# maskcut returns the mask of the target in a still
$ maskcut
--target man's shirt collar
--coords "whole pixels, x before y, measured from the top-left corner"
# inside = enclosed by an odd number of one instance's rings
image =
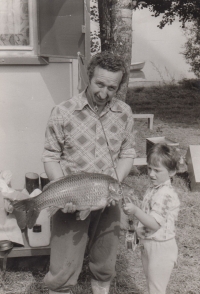
[[[85,90],[79,94],[78,95],[77,103],[75,107],[75,110],[81,110],[87,105],[89,106],[88,100],[86,96],[86,90]],[[108,103],[108,104],[104,107],[108,109],[109,108],[112,110],[110,111],[117,112],[122,112],[122,110],[121,106],[117,103],[118,99],[114,97],[113,97],[111,101],[109,102]]]

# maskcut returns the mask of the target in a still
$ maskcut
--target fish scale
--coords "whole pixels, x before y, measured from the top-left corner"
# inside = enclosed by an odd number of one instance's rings
[[[66,176],[55,181],[50,182],[45,188],[43,192],[37,196],[20,201],[14,201],[13,204],[15,210],[27,210],[27,225],[30,229],[34,225],[41,210],[49,207],[52,215],[59,209],[65,207],[66,203],[71,203],[76,206],[76,209],[80,211],[80,219],[84,220],[89,215],[90,211],[102,209],[113,200],[118,201],[122,198],[118,181],[107,175],[96,173],[90,173],[82,172]],[[124,194],[127,198],[133,196],[133,189],[124,183],[122,185]]]
[[[64,204],[66,203],[66,199],[68,200],[67,202],[72,202],[73,204],[86,205],[91,205],[95,203],[97,201],[98,197],[108,193],[107,189],[105,189],[107,183],[102,181],[99,186],[102,188],[101,192],[97,191],[95,187],[95,183],[92,182],[86,183],[82,181],[84,179],[76,179],[80,181],[81,190],[80,187],[74,187],[73,182],[69,183],[68,189],[62,192],[62,191],[58,192],[59,194],[57,197],[57,203],[63,202]],[[40,205],[38,202],[38,206],[42,205],[44,207],[46,201],[47,206],[49,206],[48,204],[51,200],[50,196],[49,198],[49,193],[53,193],[54,191],[46,191],[46,194],[44,191],[43,196],[44,196],[40,201]],[[57,188],[58,188],[56,184],[55,186],[55,191],[56,193]],[[47,200],[45,201],[45,197]],[[71,188],[70,186],[71,183]]]

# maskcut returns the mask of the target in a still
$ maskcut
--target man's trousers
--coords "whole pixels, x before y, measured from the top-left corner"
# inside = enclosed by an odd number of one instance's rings
[[[89,268],[91,272],[91,278],[101,282],[111,281],[115,274],[115,268],[117,252],[119,242],[120,226],[120,210],[117,204],[105,208],[103,212],[100,210],[91,212],[89,216],[84,220],[76,220],[76,213],[63,213],[60,209],[53,217],[51,246],[50,267],[49,271],[45,277],[44,281],[48,288],[61,293],[66,291],[76,284],[80,273],[82,269],[83,261],[87,245],[89,244]]]

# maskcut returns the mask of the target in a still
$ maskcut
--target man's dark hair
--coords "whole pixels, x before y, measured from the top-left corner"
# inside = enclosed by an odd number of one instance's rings
[[[93,56],[88,65],[87,70],[88,75],[90,82],[92,78],[93,77],[95,68],[98,66],[106,70],[113,72],[122,71],[123,74],[122,79],[120,84],[124,83],[126,80],[127,76],[127,72],[126,67],[124,61],[121,56],[114,54],[110,52],[104,51],[105,52],[97,53],[97,54]]]

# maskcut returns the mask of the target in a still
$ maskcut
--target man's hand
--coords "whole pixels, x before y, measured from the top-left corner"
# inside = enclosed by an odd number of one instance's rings
[[[10,201],[7,197],[5,200],[4,198],[4,208],[6,212],[11,213],[13,212],[14,208],[12,204],[11,199]]]
[[[73,203],[66,203],[65,207],[62,209],[60,210],[64,213],[74,213],[76,210],[76,205],[73,205]]]

